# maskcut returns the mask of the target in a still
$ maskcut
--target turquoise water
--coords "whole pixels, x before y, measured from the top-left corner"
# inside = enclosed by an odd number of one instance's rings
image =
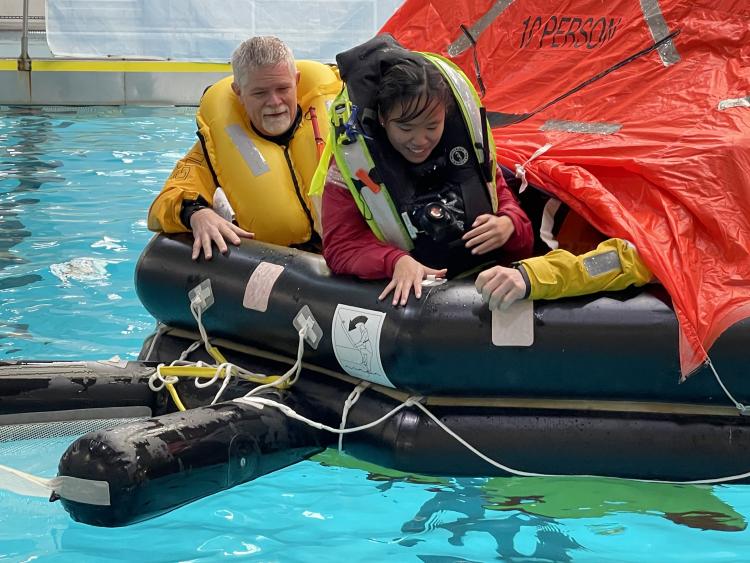
[[[40,114],[8,109],[0,121],[0,268],[0,358],[69,359],[100,359],[118,355],[124,359],[134,359],[143,339],[153,327],[153,320],[138,304],[132,281],[134,264],[149,237],[145,220],[146,209],[174,164],[194,139],[193,109],[174,111],[113,108],[65,114],[59,107],[57,113]]]
[[[256,561],[407,561],[431,563],[466,561],[613,561],[749,561],[750,486],[703,487],[658,485],[606,480],[424,478],[395,473],[329,453],[179,509],[154,520],[119,529],[100,529],[72,522],[59,504],[0,491],[0,561],[208,561],[232,558]],[[193,110],[114,109],[68,113],[4,109],[0,121],[0,359],[69,359],[134,358],[154,323],[136,299],[132,285],[133,265],[150,235],[145,228],[145,211],[175,162],[194,141]],[[46,477],[55,475],[58,459],[73,437],[0,443],[0,463]]]

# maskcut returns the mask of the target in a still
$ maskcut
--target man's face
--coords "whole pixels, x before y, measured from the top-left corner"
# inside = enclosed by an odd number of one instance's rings
[[[244,88],[235,82],[232,87],[242,103],[253,126],[261,133],[271,136],[279,135],[288,130],[296,116],[297,106],[297,83],[299,79],[299,73],[291,68],[289,64],[283,61],[275,65],[271,65],[258,68],[247,73]]]

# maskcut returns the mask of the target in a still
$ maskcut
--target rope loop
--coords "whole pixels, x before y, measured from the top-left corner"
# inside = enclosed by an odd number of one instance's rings
[[[515,164],[515,177],[521,180],[521,185],[519,189],[519,193],[523,193],[528,186],[528,182],[526,176],[526,171],[525,167],[534,160],[549,150],[552,146],[552,144],[548,143],[538,149],[522,164]]]

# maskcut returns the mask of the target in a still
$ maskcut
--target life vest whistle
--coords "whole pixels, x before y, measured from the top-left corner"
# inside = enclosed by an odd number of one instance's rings
[[[355,176],[366,186],[375,194],[379,193],[381,190],[381,186],[373,181],[371,177],[365,171],[365,170],[360,168],[355,172]]]

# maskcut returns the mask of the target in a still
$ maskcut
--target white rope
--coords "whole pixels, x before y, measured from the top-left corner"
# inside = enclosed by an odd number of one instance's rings
[[[297,357],[295,362],[288,371],[273,382],[255,387],[244,396],[246,398],[254,395],[264,389],[280,387],[288,381],[290,386],[294,384],[298,379],[301,372],[302,364],[302,359],[304,352],[304,340],[309,326],[305,324],[298,332],[299,339],[298,346]]]
[[[155,372],[151,374],[148,381],[148,385],[151,390],[158,393],[164,389],[165,385],[170,384],[174,385],[179,381],[177,377],[171,376],[162,376],[161,371],[165,364],[160,363],[157,367]]]
[[[309,326],[305,324],[298,332],[299,341],[296,361],[288,371],[277,380],[272,383],[257,386],[244,396],[233,400],[259,409],[265,406],[276,408],[290,418],[300,421],[314,428],[339,435],[338,448],[341,453],[343,446],[343,436],[375,427],[409,406],[415,406],[421,410],[445,432],[471,452],[492,466],[512,475],[530,477],[541,477],[600,478],[604,476],[581,474],[573,475],[529,472],[513,468],[491,458],[473,446],[446,425],[421,403],[422,397],[410,397],[378,419],[367,424],[346,429],[346,422],[350,410],[370,383],[365,381],[360,382],[352,391],[344,402],[341,422],[339,428],[333,428],[303,416],[284,404],[268,398],[254,396],[264,389],[279,387],[288,381],[291,386],[298,380],[301,372],[304,349],[304,339]],[[750,472],[742,474],[708,479],[685,481],[678,481],[608,477],[621,480],[666,484],[716,484],[736,481],[750,477]],[[222,370],[226,370],[224,381],[211,404],[215,404],[224,392],[235,368],[242,375],[252,373],[229,363],[218,365],[215,375],[208,382],[198,385],[202,387],[215,383]],[[172,365],[181,361],[202,342],[209,353],[212,348],[202,322],[202,311],[195,307],[196,303],[191,302],[190,308],[197,323],[202,340],[193,343]],[[535,152],[523,165],[516,165],[516,176],[522,178],[521,192],[527,185],[524,166],[551,148],[552,144],[546,144]],[[722,382],[709,357],[707,362],[724,392],[743,415],[749,408],[734,399]],[[162,363],[148,381],[151,388],[154,377],[162,382],[161,388],[168,382],[175,378],[161,376],[160,370]]]
[[[267,406],[276,408],[289,417],[302,422],[314,428],[327,431],[336,434],[349,434],[369,429],[380,424],[403,409],[413,405],[418,401],[422,400],[422,397],[411,397],[387,413],[376,420],[364,425],[344,429],[334,428],[310,419],[301,415],[286,405],[274,400],[262,397],[249,396],[245,396],[234,399],[235,402],[246,404],[258,408],[262,408]]]
[[[370,386],[370,382],[366,381],[362,381],[354,388],[345,401],[342,411],[342,417],[339,429],[343,430],[346,426],[349,412],[351,408],[358,400],[364,390]],[[340,454],[343,450],[343,434],[339,434],[338,445],[338,450]]]
[[[149,348],[143,361],[149,361],[155,347],[156,343],[163,334],[168,330],[168,326],[160,322],[157,321],[156,330],[150,344]]]
[[[522,164],[515,164],[515,177],[521,179],[521,185],[519,189],[519,193],[523,193],[528,186],[525,167],[534,160],[543,154],[552,147],[553,144],[547,143],[535,151],[528,160],[527,160]]]
[[[740,480],[750,477],[750,472],[736,475],[708,479],[681,481],[630,478],[583,474],[555,474],[528,472],[512,468],[496,461],[490,458],[474,447],[464,439],[449,428],[432,413],[421,403],[415,401],[414,405],[420,409],[438,425],[443,430],[470,451],[491,465],[515,476],[538,477],[571,478],[607,478],[620,480],[662,484],[717,484]]]
[[[197,367],[211,367],[215,368],[214,375],[207,379],[202,381],[201,378],[195,378],[194,385],[198,388],[204,388],[212,386],[219,378],[225,366],[230,365],[226,363],[220,364],[216,366],[212,364],[207,364],[201,361],[199,361],[194,364]]]
[[[286,405],[277,401],[261,397],[253,397],[246,395],[233,401],[261,408],[267,406],[276,408],[288,417],[302,422],[314,428],[327,431],[341,436],[365,430],[377,426],[407,407],[415,406],[421,410],[444,431],[471,452],[489,464],[511,475],[527,477],[582,478],[605,478],[629,481],[663,484],[720,484],[750,478],[750,472],[741,474],[708,479],[680,481],[674,480],[643,479],[584,474],[565,474],[541,473],[519,470],[501,463],[489,457],[469,443],[440,420],[421,403],[422,397],[410,397],[378,419],[367,424],[356,427],[348,428],[341,427],[337,429],[309,419],[301,415]],[[355,388],[348,398],[358,397],[362,393]]]
[[[230,362],[225,362],[217,365],[206,363],[201,361],[195,362],[186,361],[186,358],[202,344],[209,355],[214,348],[210,342],[204,325],[202,321],[202,309],[197,306],[197,302],[191,302],[190,310],[197,324],[201,338],[195,341],[185,350],[181,353],[178,359],[170,363],[169,367],[180,366],[206,367],[215,369],[213,376],[206,378],[194,378],[194,385],[198,388],[206,388],[215,384],[221,377],[223,372],[222,384],[210,404],[212,405],[218,402],[228,386],[233,376],[243,379],[263,377],[263,375],[245,369]],[[272,383],[259,386],[253,389],[250,394],[256,393],[262,389],[281,386],[294,375],[290,384],[294,383],[299,376],[304,350],[304,338],[309,327],[305,326],[299,331],[299,340],[297,361],[288,372]],[[176,385],[181,379],[176,376],[166,376],[162,374],[162,368],[166,365],[162,363],[157,366],[156,370],[149,378],[148,384],[150,389],[156,392],[161,391],[166,384]]]
[[[743,415],[747,414],[750,408],[742,403],[736,400],[726,387],[721,379],[710,358],[707,356],[706,364],[707,364],[713,373],[717,381],[727,397],[732,401],[739,412]]]
[[[417,403],[415,405],[425,413],[430,418],[443,430],[470,451],[491,465],[502,470],[517,476],[540,477],[553,476],[544,474],[524,471],[515,469],[498,462],[490,458],[470,444],[441,421],[430,411],[423,404]]]
[[[182,352],[177,361],[172,363],[175,365],[181,365],[176,362],[182,362],[182,365],[193,364],[190,362],[185,362],[186,358],[202,344],[202,340],[196,340],[186,349]]]
[[[193,316],[196,321],[202,341],[207,352],[210,354],[214,347],[210,342],[206,331],[204,326],[202,322],[202,313],[203,309],[197,307],[197,303],[193,301],[190,304],[190,310]]]
[[[224,381],[210,404],[212,405],[216,404],[224,392],[227,387],[234,372],[233,368],[233,364],[229,363],[225,363],[218,366],[217,371],[217,376],[223,369],[225,372]],[[196,382],[197,385],[197,379]]]
[[[309,327],[305,325],[298,332],[298,348],[296,361],[286,373],[273,382],[255,387],[246,396],[254,395],[264,389],[281,387],[288,381],[292,386],[297,380],[301,371],[304,351],[304,340]],[[235,372],[239,376],[257,376],[257,374],[228,362],[217,365],[215,375],[208,381],[201,383],[196,379],[195,383],[197,387],[206,387],[215,383],[223,370],[225,373],[224,380],[221,387],[210,404],[212,405],[218,402],[227,387],[232,376]],[[203,344],[208,353],[214,348],[210,343],[204,326],[202,322],[202,311],[191,303],[191,311],[197,323]]]

